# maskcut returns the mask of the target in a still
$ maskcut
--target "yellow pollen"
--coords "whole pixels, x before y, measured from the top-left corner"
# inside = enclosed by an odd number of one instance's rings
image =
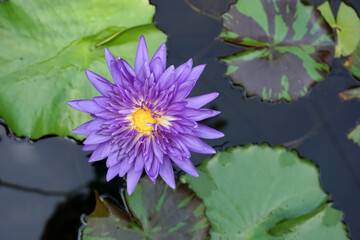
[[[146,111],[141,108],[139,108],[136,112],[132,114],[132,120],[134,125],[139,132],[147,133],[151,133],[152,129],[153,131],[153,126],[148,125],[150,124],[155,124],[157,119],[158,118],[153,118],[150,110],[148,109],[146,109]]]

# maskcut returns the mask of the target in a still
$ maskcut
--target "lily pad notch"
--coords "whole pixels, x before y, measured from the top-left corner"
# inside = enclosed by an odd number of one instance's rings
[[[342,240],[349,239],[346,227],[342,222],[342,212],[331,207],[332,203],[328,202],[329,196],[320,188],[319,175],[316,165],[308,160],[300,158],[295,151],[288,152],[284,147],[276,147],[272,148],[265,144],[260,146],[249,144],[249,145],[230,148],[223,152],[219,152],[211,158],[204,161],[198,168],[200,176],[196,178],[187,175],[181,176],[181,181],[188,184],[191,189],[203,200],[206,207],[206,213],[211,224],[211,239],[245,239],[249,240],[268,239],[281,239],[285,240],[296,239],[313,239],[326,240],[331,239]]]

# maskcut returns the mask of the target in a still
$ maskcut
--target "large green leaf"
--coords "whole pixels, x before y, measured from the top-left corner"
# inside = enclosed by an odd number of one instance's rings
[[[133,216],[131,216],[110,201],[102,200],[98,199],[94,212],[85,218],[87,225],[83,232],[83,240],[110,240],[114,239],[131,240],[167,240],[171,239],[196,240],[207,239],[209,231],[209,224],[205,214],[205,208],[203,204],[186,185],[178,185],[176,190],[172,190],[162,180],[154,184],[147,178],[142,178],[131,196],[126,195],[126,201]]]
[[[236,147],[220,153],[207,160],[198,168],[200,176],[196,178],[186,175],[180,179],[184,182],[189,183],[190,188],[194,190],[203,201],[206,207],[206,213],[211,224],[211,239],[221,239],[266,240],[270,239],[297,240],[301,239],[306,240],[313,239],[320,240],[337,239],[335,240],[348,239],[345,227],[341,221],[343,214],[339,211],[331,208],[331,204],[327,202],[328,197],[321,188],[318,177],[318,171],[315,165],[307,160],[299,158],[294,151],[288,152],[282,147],[271,148],[266,145],[259,146],[248,145],[243,147]]]
[[[360,146],[360,124],[358,124],[348,135],[348,139],[351,139]]]
[[[90,118],[89,114],[82,113],[73,109],[66,105],[67,101],[77,99],[87,99],[99,94],[91,85],[84,73],[85,67],[110,79],[104,57],[104,47],[109,48],[113,53],[133,63],[135,56],[138,39],[142,33],[147,40],[150,54],[154,53],[157,47],[166,40],[166,36],[151,23],[155,8],[145,0],[110,0],[106,1],[98,0],[12,0],[0,4],[0,115],[18,136],[29,136],[34,139],[49,134],[56,134],[62,136],[72,136],[81,140],[82,136],[72,135],[70,131]]]
[[[325,19],[329,24],[332,27],[336,30],[337,38],[337,42],[335,54],[335,57],[346,56],[352,54],[360,43],[360,20],[355,10],[343,2],[341,2],[338,12],[335,19],[331,9],[328,1],[326,1],[322,4],[318,8]]]
[[[329,70],[329,65],[332,61],[334,53],[333,31],[323,19],[318,11],[312,6],[305,5],[298,0],[286,0],[282,1],[276,0],[238,0],[236,4],[232,5],[227,13],[223,14],[223,31],[220,36],[226,41],[237,45],[251,47],[246,50],[222,59],[228,66],[226,74],[230,76],[234,84],[239,84],[243,86],[249,96],[256,95],[264,100],[275,101],[282,99],[290,101],[305,95],[316,82],[322,81]]]

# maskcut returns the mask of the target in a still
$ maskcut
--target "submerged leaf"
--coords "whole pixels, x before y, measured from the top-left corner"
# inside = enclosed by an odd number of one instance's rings
[[[85,218],[87,225],[83,232],[82,239],[87,240],[96,239],[103,240],[107,239],[138,240],[149,239],[166,240],[173,239],[196,240],[207,239],[209,231],[209,224],[205,214],[205,207],[195,194],[184,185],[179,185],[175,191],[170,188],[162,181],[153,184],[149,179],[142,178],[131,196],[126,195],[126,201],[132,214],[131,216],[109,200],[97,200],[96,210]],[[98,209],[107,208],[107,215]]]
[[[318,8],[322,15],[331,27],[336,30],[337,38],[337,43],[336,48],[335,57],[347,56],[353,53],[359,44],[360,42],[360,19],[354,9],[343,2],[341,2],[338,12],[336,15],[336,21],[333,14],[328,1],[326,1],[322,4]]]
[[[360,80],[360,43],[354,53],[350,56],[344,64],[345,67],[356,77]]]
[[[360,146],[360,124],[358,124],[348,135],[348,139],[351,139]]]
[[[353,88],[345,91],[339,94],[339,95],[343,100],[347,100],[355,98],[360,98],[360,87],[356,87],[358,88]]]
[[[290,101],[305,95],[314,84],[324,79],[329,70],[329,65],[332,61],[334,50],[334,42],[331,29],[314,7],[306,5],[297,0],[278,1],[274,0],[267,1],[257,0],[238,0],[236,4],[232,5],[227,13],[223,14],[223,31],[220,35],[224,40],[233,44],[250,47],[248,49],[222,59],[228,66],[227,73],[231,78],[234,84],[239,84],[243,86],[249,96],[256,95],[264,100],[275,101],[282,99]]]
[[[104,47],[110,48],[114,54],[123,56],[126,60],[133,64],[139,37],[143,34],[148,40],[150,54],[153,54],[157,47],[166,40],[166,36],[152,24],[152,18],[155,10],[154,6],[149,5],[148,1],[116,0],[103,1],[99,0],[11,0],[0,5],[0,115],[18,136],[29,136],[34,139],[50,134],[56,134],[60,136],[72,136],[78,139],[84,138],[69,131],[92,118],[85,113],[80,113],[66,105],[67,101],[75,99],[88,99],[98,94],[86,77],[83,69],[87,68],[111,79],[104,58]]]
[[[301,239],[305,240],[310,239],[348,239],[345,227],[341,221],[343,213],[330,207],[331,203],[327,202],[328,196],[321,188],[318,177],[318,171],[316,165],[305,159],[300,159],[295,152],[288,152],[282,147],[271,148],[266,145],[259,146],[249,145],[243,147],[235,147],[216,155],[202,163],[198,169],[200,175],[198,179],[187,175],[183,176],[181,180],[190,186],[204,202],[206,206],[206,213],[212,226],[210,234],[212,239],[245,239],[249,240],[268,239]]]

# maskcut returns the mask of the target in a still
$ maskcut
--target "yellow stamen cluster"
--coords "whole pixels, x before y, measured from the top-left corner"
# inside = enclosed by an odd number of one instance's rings
[[[151,111],[148,109],[145,110],[141,108],[138,108],[136,112],[132,114],[132,120],[133,124],[137,131],[150,134],[152,131],[154,127],[146,125],[147,124],[155,124],[157,120],[157,118],[153,118],[152,115]]]

